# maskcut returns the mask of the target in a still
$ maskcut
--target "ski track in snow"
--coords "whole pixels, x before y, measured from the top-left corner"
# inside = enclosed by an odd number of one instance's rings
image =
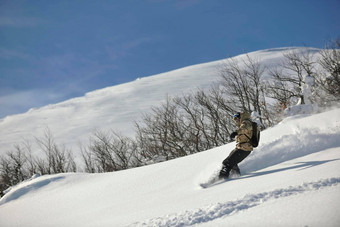
[[[323,189],[327,187],[337,186],[340,182],[340,178],[328,178],[330,179],[325,179],[315,182],[311,182],[305,183],[299,186],[291,186],[288,188],[277,189],[269,192],[265,192],[256,194],[249,194],[238,200],[225,202],[207,206],[199,209],[189,211],[185,211],[180,213],[167,215],[166,216],[148,220],[144,222],[133,223],[128,227],[151,226],[189,226],[201,223],[209,222],[214,220],[220,218],[227,216],[232,215],[240,211],[244,210],[263,204],[263,203],[274,199],[287,197],[307,192]]]

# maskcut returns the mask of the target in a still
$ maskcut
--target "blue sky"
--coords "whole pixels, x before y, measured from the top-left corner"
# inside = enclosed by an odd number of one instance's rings
[[[322,48],[328,40],[340,37],[340,0],[178,0],[32,0],[28,1],[0,0],[0,118],[13,114],[24,112],[33,107],[39,107],[52,103],[56,103],[77,96],[81,96],[90,91],[135,80],[136,78],[148,76],[195,64],[217,60],[247,52],[270,48],[293,46],[308,46]]]

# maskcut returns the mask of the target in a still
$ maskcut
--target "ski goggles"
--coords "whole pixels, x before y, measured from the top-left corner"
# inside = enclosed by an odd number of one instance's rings
[[[235,114],[234,113],[233,118],[234,120],[239,119],[240,119],[240,112],[239,112]]]

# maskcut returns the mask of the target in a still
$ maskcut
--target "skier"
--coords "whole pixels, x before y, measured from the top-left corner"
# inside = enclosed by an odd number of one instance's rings
[[[253,147],[250,142],[250,138],[252,138],[252,123],[250,119],[250,114],[246,112],[241,112],[243,113],[238,112],[232,117],[238,127],[238,130],[232,133],[229,137],[233,140],[236,136],[236,147],[230,154],[222,163],[223,165],[221,170],[219,174],[219,179],[225,179],[229,178],[230,173],[240,176],[240,170],[238,164],[243,160],[250,154],[253,149]]]

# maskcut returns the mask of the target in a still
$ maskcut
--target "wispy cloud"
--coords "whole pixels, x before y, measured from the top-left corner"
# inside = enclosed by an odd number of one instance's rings
[[[123,44],[123,48],[128,50],[139,46],[151,41],[152,41],[152,39],[147,37],[142,37],[140,38],[128,41]]]
[[[28,59],[32,65],[37,67],[25,68],[16,68],[16,71],[10,70],[15,74],[18,81],[24,80],[20,86],[21,89],[14,88],[10,82],[4,84],[0,84],[0,118],[13,114],[25,112],[32,108],[44,106],[53,103],[57,103],[66,100],[75,96],[80,96],[86,93],[88,89],[92,89],[97,81],[96,77],[99,77],[107,72],[111,66],[100,62],[94,59],[90,59],[73,53],[70,53],[45,57],[33,57],[15,50],[3,49],[0,48],[0,59]],[[31,74],[35,79],[30,80],[26,78],[27,73]],[[6,76],[1,80],[5,80]]]
[[[39,18],[33,17],[22,17],[4,16],[0,16],[0,27],[34,27],[40,25],[44,23],[44,21]]]
[[[200,3],[202,1],[200,0],[175,0],[171,1],[163,0],[147,0],[148,3],[155,4],[162,4],[167,2],[171,2],[169,3],[174,4],[175,8],[181,10],[192,7],[193,6]]]
[[[175,2],[175,5],[177,9],[182,10],[188,8],[189,8],[200,3],[200,0],[179,0]]]
[[[75,53],[70,52],[58,55],[53,55],[43,58],[36,60],[35,64],[39,66],[39,75],[50,78],[50,80],[57,81],[61,84],[66,82],[71,83],[75,82],[84,84],[91,79],[99,76],[114,68],[111,64],[105,63],[94,58],[97,56],[82,56]]]
[[[4,48],[0,48],[0,58],[8,60],[11,59],[19,58],[20,59],[30,59],[32,56],[23,52],[17,50]]]
[[[155,41],[158,38],[144,37],[134,39],[125,41],[121,44],[119,46],[117,45],[106,45],[105,49],[107,53],[111,60],[114,60],[125,57],[131,54],[135,48],[137,48],[145,44]]]

